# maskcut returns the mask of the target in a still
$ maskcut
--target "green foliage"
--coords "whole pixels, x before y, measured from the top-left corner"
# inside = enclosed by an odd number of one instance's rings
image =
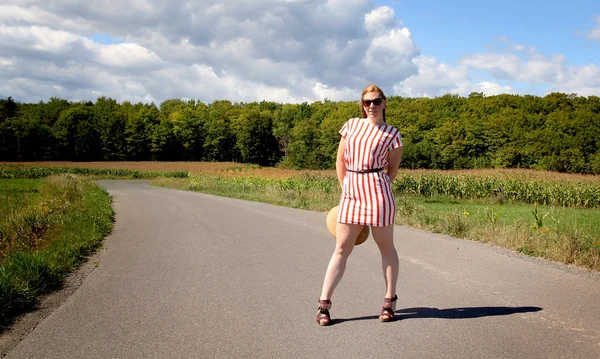
[[[492,225],[496,225],[498,222],[498,217],[499,219],[501,213],[495,209],[486,207],[484,211],[486,220]]]
[[[151,160],[151,143],[154,132],[154,127],[158,124],[159,110],[153,105],[145,105],[139,104],[134,107],[127,106],[127,103],[125,109],[128,117],[125,134],[127,145],[127,159],[140,161],[145,160]]]
[[[235,121],[234,128],[234,132],[237,140],[236,144],[241,154],[242,162],[258,164],[262,166],[272,166],[276,164],[279,158],[278,143],[272,131],[272,117],[270,112],[266,111],[260,111],[257,109],[244,113]]]
[[[539,213],[537,204],[535,205],[533,210],[532,211],[535,220],[534,223],[533,228],[537,228],[539,229],[544,227],[544,221],[546,217],[549,213],[543,214]]]
[[[0,99],[0,120],[3,121],[7,119],[9,119],[17,117],[18,113],[18,104],[9,96],[6,100],[4,99]]]
[[[408,139],[403,141],[404,149],[402,155],[402,160],[404,163],[403,167],[414,169],[424,168],[435,169],[439,169],[442,167],[441,158],[441,154],[438,146],[432,140],[426,140],[413,144]]]
[[[231,117],[233,110],[232,104],[228,101],[215,101],[209,110],[205,128],[206,134],[203,148],[203,152],[206,160],[213,161],[222,161],[239,160],[239,156],[233,156],[238,154],[236,150],[234,134],[231,127]]]
[[[57,147],[60,159],[80,161],[88,161],[99,160],[101,156],[100,136],[98,123],[93,111],[89,106],[77,106],[62,112],[58,120],[53,127],[53,131],[57,141]]]
[[[115,100],[108,98],[100,97],[95,104],[93,109],[95,117],[98,123],[99,129],[102,156],[104,160],[125,160],[127,157],[127,150],[126,133],[127,119],[126,115]]]
[[[0,100],[0,160],[9,161],[53,160],[202,161],[235,161],[273,165],[299,169],[334,169],[340,128],[350,118],[360,116],[360,109],[356,101],[338,102],[329,101],[295,104],[280,104],[271,102],[233,103],[223,99],[209,104],[194,100],[170,99],[159,105],[124,102],[120,104],[111,98],[99,97],[95,103],[81,103],[52,98],[47,103],[21,104],[9,98]],[[596,96],[585,97],[556,93],[541,97],[537,96],[501,95],[487,97],[480,93],[472,93],[467,98],[456,95],[446,95],[435,98],[406,98],[389,95],[386,116],[388,123],[400,129],[405,145],[401,167],[418,169],[523,168],[575,173],[600,174],[600,99]]]
[[[182,148],[178,158],[184,160],[188,160],[195,161],[203,159],[203,149],[206,137],[205,132],[205,121],[208,111],[208,107],[202,103],[193,103],[177,111],[170,116],[171,120],[175,125],[173,130],[177,141],[181,144]]]
[[[282,151],[284,156],[284,160],[287,160],[288,150],[289,144],[291,140],[291,132],[294,126],[294,119],[296,116],[297,110],[297,106],[289,104],[284,104],[281,108],[276,110],[275,113],[273,125],[273,135],[277,138],[280,150]]]
[[[418,174],[400,173],[392,185],[393,191],[397,196],[412,195],[427,197],[447,196],[452,198],[469,199],[496,198],[499,194],[503,195],[503,200],[507,200],[524,203],[573,207],[581,207],[596,208],[600,207],[600,185],[591,183],[577,183],[561,181],[493,177],[462,175],[448,175],[441,172]]]
[[[70,174],[99,176],[108,177],[146,178],[162,177],[183,178],[188,177],[187,171],[163,172],[151,172],[122,169],[104,169],[77,167],[34,167],[18,165],[0,165],[0,179],[36,178],[41,178],[53,175],[66,173]]]

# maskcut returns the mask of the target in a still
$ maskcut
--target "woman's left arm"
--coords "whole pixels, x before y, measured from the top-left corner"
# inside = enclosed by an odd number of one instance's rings
[[[390,180],[390,181],[394,181],[395,177],[396,178],[401,160],[402,150],[402,146],[401,146],[391,150],[388,154],[388,164],[387,175],[389,176]]]

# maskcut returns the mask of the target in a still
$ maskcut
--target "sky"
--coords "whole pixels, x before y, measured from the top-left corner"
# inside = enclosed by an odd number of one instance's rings
[[[97,0],[86,2],[74,0],[0,0],[0,98],[11,97],[21,103],[48,101],[52,96],[73,101],[94,100],[102,96],[124,101],[160,104],[167,99],[192,99],[210,103],[216,100],[229,100],[233,102],[273,101],[280,103],[357,100],[363,88],[376,83],[388,96],[435,97],[451,93],[466,96],[475,91],[490,96],[504,93],[543,96],[552,92],[600,97],[600,0],[572,0],[568,2],[532,0],[475,1],[469,0],[218,0]]]

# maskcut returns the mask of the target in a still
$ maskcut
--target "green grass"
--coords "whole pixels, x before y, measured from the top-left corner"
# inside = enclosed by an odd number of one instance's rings
[[[24,191],[25,192],[29,192],[34,191],[39,189],[42,183],[40,179],[31,179],[21,178],[23,179],[16,180],[4,179],[0,179],[0,192],[13,192],[15,191],[20,192]]]
[[[600,233],[594,229],[600,227],[600,210],[590,209],[531,205],[520,203],[510,203],[498,204],[491,200],[457,200],[439,197],[435,198],[403,197],[398,200],[396,223],[438,233],[448,234],[455,237],[484,242],[532,256],[540,257],[593,270],[600,270]]]
[[[24,309],[34,305],[41,294],[60,286],[65,276],[80,264],[101,242],[112,229],[113,215],[110,198],[107,192],[96,185],[90,180],[72,175],[63,174],[36,181],[24,180],[2,181],[1,187],[7,189],[21,188],[20,196],[24,196],[37,190],[38,196],[35,200],[13,212],[10,221],[4,221],[0,229],[2,236],[3,255],[0,259],[0,327],[8,323]],[[45,225],[44,231],[19,232],[26,231],[27,225],[37,226],[38,220]]]
[[[0,222],[4,219],[8,218],[8,214],[12,212],[14,208],[25,206],[40,199],[39,189],[41,185],[41,180],[37,179],[24,179],[14,180],[0,179]]]
[[[41,204],[44,196],[40,193],[43,181],[39,179],[0,180],[0,261],[10,250],[21,247],[28,247],[31,242],[36,240],[38,235],[47,229],[47,216],[44,216]]]
[[[407,201],[414,206],[423,206],[432,216],[441,218],[448,215],[454,214],[458,211],[473,220],[482,224],[486,223],[504,225],[509,225],[520,221],[531,226],[549,228],[559,232],[572,228],[576,228],[592,236],[597,236],[600,241],[600,234],[593,228],[600,228],[600,211],[595,209],[548,206],[537,205],[538,218],[541,218],[541,223],[537,222],[534,213],[536,206],[530,204],[514,203],[500,204],[493,200],[458,200],[441,197],[433,198],[411,197],[404,197],[398,202]]]
[[[33,179],[26,179],[12,180],[0,179],[0,222],[4,219],[8,218],[8,213],[12,212],[12,208],[24,206],[33,201],[34,202],[40,198],[39,189],[41,185],[41,180]]]

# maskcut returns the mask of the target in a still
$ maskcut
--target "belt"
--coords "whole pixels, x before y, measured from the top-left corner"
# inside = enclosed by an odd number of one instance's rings
[[[360,170],[356,171],[348,169],[345,169],[349,172],[360,173],[358,174],[370,173],[379,172],[383,170],[383,168],[372,168],[374,169]]]

